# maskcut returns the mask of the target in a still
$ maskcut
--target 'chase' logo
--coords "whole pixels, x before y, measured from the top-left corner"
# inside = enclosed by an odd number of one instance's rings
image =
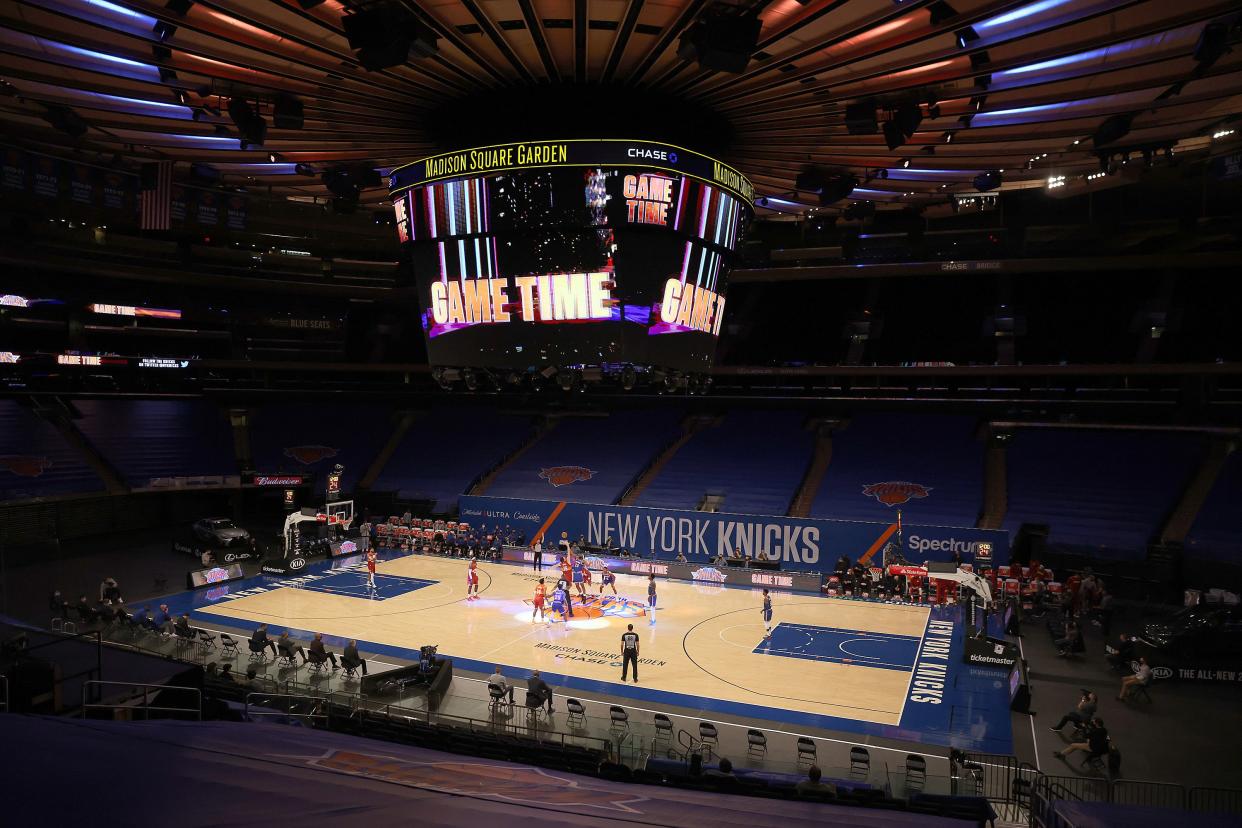
[[[559,466],[555,467],[542,468],[538,477],[546,480],[554,487],[559,487],[577,482],[591,479],[594,474],[593,470],[580,466]]]
[[[867,485],[863,488],[862,493],[866,496],[873,497],[887,506],[902,505],[913,499],[926,498],[932,489],[921,484],[905,481],[891,481]]]

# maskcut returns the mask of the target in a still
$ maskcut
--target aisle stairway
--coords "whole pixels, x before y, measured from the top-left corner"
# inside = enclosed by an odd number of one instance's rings
[[[470,495],[484,495],[495,480],[503,471],[520,458],[561,422],[559,418],[551,417],[540,420],[525,442],[491,469],[483,474],[469,489],[466,493]]]
[[[660,473],[663,468],[694,435],[705,428],[718,425],[721,418],[702,415],[690,415],[683,421],[681,434],[661,450],[648,467],[639,473],[636,479],[620,498],[618,505],[632,506],[647,487]]]
[[[802,482],[792,501],[787,513],[788,516],[804,518],[809,516],[811,507],[819,490],[832,459],[832,437],[831,424],[821,421],[813,421],[807,424],[809,428],[817,431],[813,454]]]

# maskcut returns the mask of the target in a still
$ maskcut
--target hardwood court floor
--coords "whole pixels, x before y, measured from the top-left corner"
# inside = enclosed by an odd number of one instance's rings
[[[282,586],[195,609],[195,616],[219,616],[344,639],[409,650],[433,643],[467,669],[488,671],[501,664],[511,676],[523,677],[533,668],[583,685],[620,682],[620,636],[630,622],[641,636],[641,687],[644,691],[701,697],[722,702],[890,725],[899,724],[929,616],[927,608],[828,599],[773,591],[775,633],[765,642],[760,591],[675,581],[658,581],[659,606],[653,626],[646,613],[646,578],[618,575],[619,599],[575,605],[575,618],[567,623],[531,623],[531,597],[540,574],[527,567],[498,564],[480,565],[480,599],[466,602],[465,561],[412,555],[380,563],[379,592],[373,596],[364,586],[360,568],[337,570],[303,586]],[[554,584],[556,571],[547,569],[541,574]]]

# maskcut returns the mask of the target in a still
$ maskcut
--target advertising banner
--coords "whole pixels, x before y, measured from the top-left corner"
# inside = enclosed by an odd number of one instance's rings
[[[743,557],[758,557],[761,551],[784,569],[825,572],[833,570],[840,555],[876,563],[882,562],[884,545],[901,541],[900,553],[911,563],[951,560],[955,551],[965,563],[974,563],[978,543],[990,543],[994,563],[1003,565],[1009,561],[1009,539],[1006,531],[905,524],[899,537],[896,524],[659,509],[463,495],[459,500],[460,518],[474,526],[512,526],[532,543],[539,534],[547,545],[556,541],[564,531],[572,541],[584,536],[590,545],[603,545],[610,538],[614,547],[634,551],[644,556],[671,560],[681,553],[693,564],[702,564],[737,548]]]

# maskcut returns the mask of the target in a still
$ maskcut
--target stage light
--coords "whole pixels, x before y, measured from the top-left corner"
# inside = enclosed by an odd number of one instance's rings
[[[88,123],[71,108],[57,104],[45,104],[46,111],[42,116],[44,120],[56,129],[76,138],[85,134],[89,128]]]
[[[1210,67],[1224,55],[1231,52],[1228,42],[1228,28],[1223,22],[1208,22],[1201,33],[1193,53],[1193,57],[1199,64],[1198,71],[1204,70]]]
[[[878,106],[874,98],[847,104],[845,111],[845,121],[848,133],[854,135],[875,134],[879,128],[876,113]]]
[[[178,26],[164,21],[158,21],[153,25],[152,30],[158,40],[162,43],[170,39],[176,33]]]
[[[950,131],[945,131],[943,138],[944,142],[947,144],[952,142],[954,136],[954,132]]]
[[[1215,140],[1223,138],[1228,136],[1234,134],[1235,130],[1231,129],[1224,130],[1218,130],[1212,134],[1212,138]]]
[[[763,21],[755,15],[730,13],[725,6],[715,6],[693,23],[680,37],[677,53],[679,58],[688,62],[697,62],[700,67],[708,70],[731,73],[741,73],[745,70],[757,46]]]
[[[260,116],[256,108],[251,106],[243,98],[233,97],[228,104],[228,112],[240,135],[240,139],[244,149],[246,144],[263,145],[266,136],[267,124],[265,119]]]
[[[301,130],[304,125],[304,107],[303,102],[295,97],[283,93],[275,96],[273,112],[273,123],[276,128],[280,129]]]
[[[393,2],[382,2],[354,10],[340,19],[350,47],[356,51],[359,62],[367,71],[377,71],[405,64],[412,58],[430,57],[438,52],[438,35],[401,5]]]
[[[268,152],[268,159],[269,163],[276,163],[279,159],[279,155],[274,152]]]
[[[902,160],[901,165],[903,169],[910,167],[910,159],[907,158]]]
[[[1116,114],[1110,116],[1101,123],[1092,137],[1093,145],[1097,147],[1116,142],[1130,132],[1133,116],[1132,114]]]
[[[973,183],[977,190],[984,192],[995,189],[1001,185],[1002,181],[1001,171],[990,171],[974,176]]]

